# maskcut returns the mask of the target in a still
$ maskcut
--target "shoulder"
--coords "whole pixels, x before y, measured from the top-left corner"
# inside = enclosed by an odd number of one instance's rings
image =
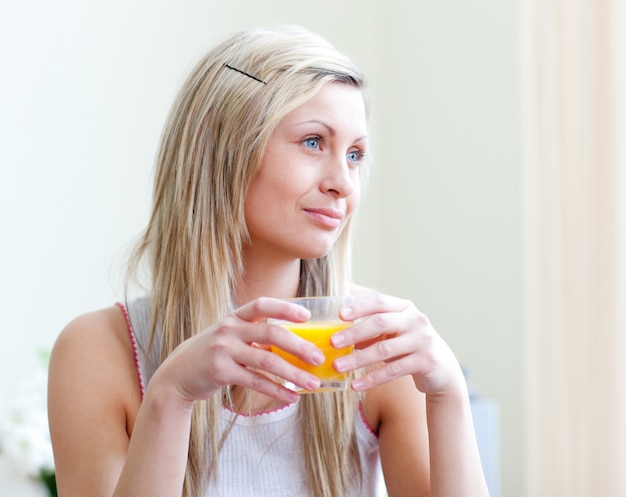
[[[121,308],[117,305],[84,314],[72,320],[62,331],[59,336],[55,345],[64,344],[67,342],[79,341],[88,337],[92,339],[102,338],[119,340],[126,332],[126,322],[124,314]]]
[[[58,336],[50,357],[48,391],[48,414],[51,438],[53,446],[59,494],[85,494],[84,483],[91,488],[107,488],[112,492],[121,470],[141,400],[132,344],[122,309],[116,306],[81,315],[69,323]]]
[[[52,350],[49,375],[51,400],[73,398],[81,395],[80,400],[73,399],[75,403],[92,404],[102,406],[109,401],[109,409],[120,409],[126,412],[140,402],[140,393],[135,364],[133,349],[124,312],[117,305],[85,314],[71,321],[59,334]],[[89,399],[81,397],[88,394]]]
[[[80,316],[71,321],[61,332],[57,338],[53,348],[51,362],[61,357],[65,359],[72,359],[72,363],[78,365],[87,361],[92,364],[105,363],[113,359],[114,363],[122,362],[127,365],[133,362],[132,345],[125,315],[120,306],[114,306],[89,313]],[[130,363],[127,359],[131,359]]]

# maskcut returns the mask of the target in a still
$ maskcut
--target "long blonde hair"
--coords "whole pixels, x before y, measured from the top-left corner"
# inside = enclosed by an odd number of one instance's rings
[[[244,204],[249,186],[258,169],[269,137],[282,118],[311,98],[328,82],[339,81],[362,89],[367,108],[364,77],[356,66],[323,39],[301,28],[291,27],[261,28],[236,33],[207,53],[192,71],[175,101],[164,129],[157,158],[152,214],[147,228],[133,254],[129,268],[133,280],[144,266],[149,276],[152,312],[152,341],[158,324],[161,330],[161,360],[165,359],[180,343],[233,311],[233,296],[243,270],[242,249],[248,237],[244,213]],[[311,496],[338,497],[343,495],[355,476],[359,474],[358,453],[353,425],[357,402],[356,393],[346,393],[303,396],[300,407],[303,430],[307,478]],[[225,388],[222,394],[196,404],[193,415],[187,473],[183,493],[184,497],[198,497],[204,495],[210,477],[219,479],[216,469],[221,443],[216,425],[229,390]],[[331,252],[318,260],[302,260],[299,295],[345,294],[350,277],[350,226],[349,222]]]

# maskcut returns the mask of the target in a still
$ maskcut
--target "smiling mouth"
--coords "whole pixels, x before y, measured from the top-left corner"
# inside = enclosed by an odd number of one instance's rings
[[[342,220],[344,215],[340,212],[335,210],[327,209],[305,209],[304,212],[313,219],[319,224],[325,227],[330,228],[336,228],[340,226]]]

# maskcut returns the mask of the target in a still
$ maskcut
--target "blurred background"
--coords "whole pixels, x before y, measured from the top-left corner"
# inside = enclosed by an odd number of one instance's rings
[[[624,265],[618,256],[623,245],[624,210],[618,188],[624,189],[623,104],[617,89],[625,71],[616,63],[625,46],[615,26],[625,19],[618,2],[584,0],[569,8],[567,2],[522,0],[433,1],[320,0],[311,5],[288,1],[112,0],[105,2],[3,0],[0,6],[0,231],[0,301],[4,340],[0,352],[0,401],[6,406],[20,388],[21,380],[40,368],[39,350],[49,350],[61,329],[78,314],[110,305],[122,296],[123,258],[148,219],[154,156],[164,120],[178,88],[196,60],[228,32],[258,24],[298,23],[324,36],[363,67],[370,82],[374,115],[374,168],[358,227],[354,275],[361,284],[413,300],[428,316],[465,366],[473,393],[498,405],[498,492],[505,497],[625,495],[626,485],[619,471],[625,437],[618,418],[624,411],[621,358],[606,356],[622,349]],[[579,397],[580,378],[570,375],[588,364],[586,337],[597,337],[595,325],[611,333],[592,359],[601,377],[581,373],[595,397]],[[596,469],[583,454],[592,455],[595,429],[601,424],[621,442],[598,447],[612,463]],[[590,301],[587,291],[600,300],[591,316],[559,320]],[[572,418],[583,399],[601,407],[588,415]],[[577,485],[578,471],[593,475]],[[605,136],[584,147],[587,137]],[[577,340],[576,353],[563,346]],[[596,240],[589,248],[580,241]]]

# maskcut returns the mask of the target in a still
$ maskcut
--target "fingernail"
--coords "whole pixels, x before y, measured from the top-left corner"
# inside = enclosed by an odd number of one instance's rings
[[[317,390],[320,386],[320,381],[318,378],[316,378],[307,380],[305,385],[308,390]]]
[[[351,385],[354,390],[359,390],[363,388],[364,387],[364,383],[361,379],[357,379],[353,381]]]
[[[341,314],[344,318],[349,318],[353,313],[353,309],[349,307],[346,307],[342,309]]]
[[[325,357],[321,352],[317,351],[314,351],[312,355],[312,360],[316,365],[320,365],[324,363]]]
[[[331,341],[334,347],[339,348],[340,348],[344,346],[346,342],[346,337],[342,334],[336,334],[331,337]]]
[[[300,307],[297,312],[297,318],[302,319],[308,319],[309,317],[309,311],[303,307],[300,306]]]
[[[348,367],[348,361],[344,358],[339,358],[334,361],[334,366],[337,371],[342,372]]]

